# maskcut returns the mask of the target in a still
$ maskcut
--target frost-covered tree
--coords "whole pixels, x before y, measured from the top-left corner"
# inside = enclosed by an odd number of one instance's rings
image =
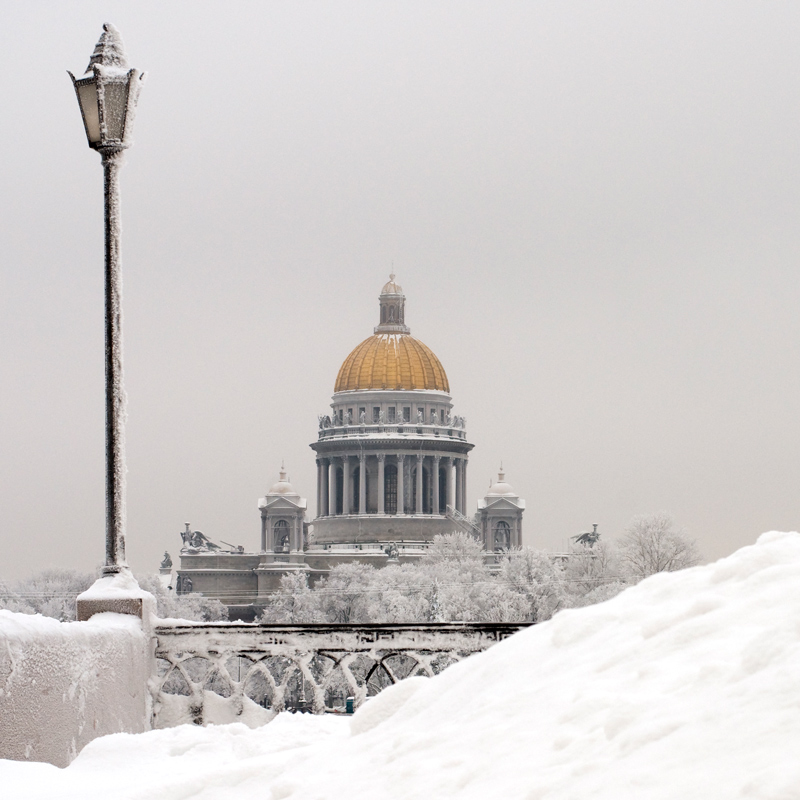
[[[89,588],[96,579],[96,574],[62,568],[45,570],[20,581],[11,589],[7,588],[0,592],[0,607],[24,613],[35,613],[65,621],[72,621],[76,619],[76,596]]]
[[[418,563],[423,600],[423,620],[433,622],[463,621],[467,622],[482,621],[482,612],[485,607],[482,597],[492,579],[483,560],[481,545],[474,537],[462,532],[456,532],[451,534],[437,535],[426,553]]]
[[[432,543],[419,563],[425,565],[445,563],[470,571],[475,570],[479,571],[483,568],[482,546],[474,537],[463,532],[459,531],[449,534],[436,535]]]
[[[641,579],[659,572],[679,570],[699,564],[700,555],[695,543],[682,530],[676,529],[673,519],[666,512],[658,512],[653,514],[637,516],[633,518],[618,542],[618,550],[621,564],[625,572],[634,579]]]
[[[574,544],[571,548],[563,570],[566,583],[566,590],[574,598],[583,597],[603,585],[619,581],[621,572],[617,550],[614,545],[598,537],[594,544]]]
[[[428,621],[430,614],[430,601],[431,587],[429,577],[421,572],[417,565],[404,564],[390,566],[374,573],[367,596],[369,621],[380,623],[404,623]]]
[[[530,617],[530,607],[525,598],[490,573],[484,560],[480,543],[473,537],[461,532],[436,536],[432,544],[416,567],[419,574],[422,620],[434,622],[464,621],[468,622],[491,621],[524,621]]]
[[[208,622],[224,620],[228,620],[228,608],[218,600],[205,597],[199,593],[189,593],[179,595],[164,585],[159,575],[149,574],[137,576],[137,581],[142,589],[149,592],[155,597],[157,605],[157,616],[163,619],[182,619],[192,621],[204,621]]]
[[[338,565],[331,570],[327,579],[319,584],[316,590],[323,621],[340,624],[370,622],[369,614],[370,602],[369,597],[372,589],[375,567],[355,562]]]
[[[264,609],[258,621],[269,623],[290,624],[318,623],[325,621],[319,602],[320,595],[309,587],[307,574],[303,572],[292,572],[281,576],[279,591],[271,597],[270,602]]]
[[[565,587],[562,568],[546,553],[527,547],[511,549],[503,559],[500,566],[499,580],[507,587],[526,599],[530,609],[529,621],[538,622],[547,620],[565,604]]]
[[[0,580],[0,609],[3,609],[19,613],[31,614],[35,613],[32,607],[28,604],[4,581]]]

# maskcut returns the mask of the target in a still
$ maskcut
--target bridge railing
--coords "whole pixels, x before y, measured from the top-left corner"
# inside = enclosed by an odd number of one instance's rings
[[[281,711],[344,712],[349,697],[357,708],[364,700],[399,680],[416,675],[434,676],[450,665],[488,647],[528,626],[524,624],[484,623],[448,623],[363,625],[299,625],[199,623],[161,621],[155,628],[157,673],[151,682],[154,727],[167,727],[188,722],[197,724],[239,721],[258,725]]]

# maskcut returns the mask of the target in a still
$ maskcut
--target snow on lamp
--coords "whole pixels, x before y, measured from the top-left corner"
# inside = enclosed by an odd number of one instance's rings
[[[103,27],[103,33],[98,41],[84,75],[78,79],[70,72],[81,111],[89,146],[98,150],[120,150],[129,147],[134,114],[143,76],[137,69],[129,68],[119,30],[107,22]]]

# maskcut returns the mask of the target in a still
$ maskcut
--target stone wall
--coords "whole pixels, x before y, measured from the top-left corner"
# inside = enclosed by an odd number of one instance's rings
[[[141,619],[128,615],[103,613],[83,622],[62,623],[54,619],[0,610],[0,758],[48,762],[60,767],[67,766],[87,743],[98,736],[118,732],[140,732],[150,728],[151,706],[147,683],[155,671],[151,637],[143,632]]]

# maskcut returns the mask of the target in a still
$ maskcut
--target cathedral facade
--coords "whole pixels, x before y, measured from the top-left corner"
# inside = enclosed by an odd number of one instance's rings
[[[467,459],[474,445],[468,441],[464,417],[455,414],[445,369],[430,348],[412,336],[405,320],[405,295],[392,274],[379,295],[379,320],[373,334],[356,346],[343,362],[336,379],[329,412],[319,417],[318,439],[309,446],[316,453],[317,476],[316,486],[317,516],[310,525],[306,520],[307,501],[295,491],[282,467],[279,480],[259,502],[261,516],[261,552],[256,554],[221,548],[202,534],[196,536],[186,527],[177,584],[178,591],[198,591],[226,602],[233,615],[247,619],[279,588],[280,578],[289,572],[304,571],[313,583],[338,564],[356,561],[381,566],[420,559],[436,535],[462,529],[480,538],[489,561],[502,550],[521,545],[523,502],[505,481],[503,473],[481,502],[474,522],[467,512]]]

